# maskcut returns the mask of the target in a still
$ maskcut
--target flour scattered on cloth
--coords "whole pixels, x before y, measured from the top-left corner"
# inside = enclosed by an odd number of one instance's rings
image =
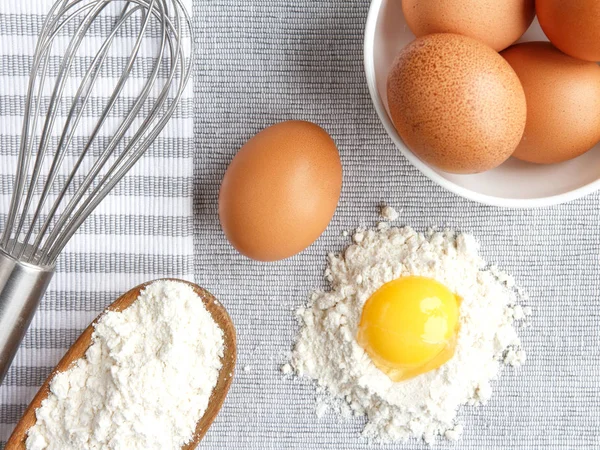
[[[457,409],[462,405],[478,405],[486,402],[492,393],[490,381],[496,378],[503,364],[517,366],[525,362],[525,355],[513,323],[526,317],[532,311],[517,305],[518,295],[512,278],[496,269],[490,270],[478,254],[478,244],[472,236],[448,231],[422,234],[407,227],[356,231],[353,242],[341,255],[330,254],[325,276],[333,288],[328,292],[314,292],[307,306],[296,311],[302,327],[289,363],[282,367],[281,371],[315,379],[318,384],[317,416],[323,416],[329,407],[345,417],[366,416],[367,420],[363,433],[370,440],[382,442],[402,441],[416,436],[432,443],[438,435],[451,440],[459,439],[463,426],[456,422]],[[460,310],[460,329],[454,357],[438,369],[403,382],[392,382],[388,376],[376,367],[356,339],[362,308],[369,297],[385,283],[397,278],[412,275],[430,277],[444,284],[462,299]]]
[[[393,221],[397,220],[400,214],[399,213],[396,209],[388,205],[384,205],[381,209],[380,214],[384,219],[389,221]]]
[[[50,385],[51,393],[36,411],[36,423],[29,431],[26,446],[29,450],[134,449],[178,450],[192,439],[198,420],[203,416],[218,378],[224,349],[223,332],[214,321],[200,298],[188,284],[171,281],[158,281],[145,288],[135,302],[122,312],[107,312],[96,324],[91,345],[84,358],[78,360],[70,369],[55,376]]]

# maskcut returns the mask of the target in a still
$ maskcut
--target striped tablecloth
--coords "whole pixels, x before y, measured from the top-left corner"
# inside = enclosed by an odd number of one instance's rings
[[[130,288],[145,281],[163,277],[175,277],[193,280],[193,89],[190,85],[176,114],[147,153],[84,224],[59,259],[54,277],[12,366],[0,390],[0,443],[7,439],[24,409],[52,368],[80,333],[101,310]],[[28,78],[37,37],[53,0],[8,0],[0,2],[0,229],[6,218],[13,186]],[[122,65],[111,59],[118,56],[108,56],[102,78],[118,77]],[[111,22],[104,20],[90,31],[92,38],[106,36]],[[95,54],[94,39],[83,43],[91,48],[79,52],[78,59]],[[115,46],[126,48],[133,40],[129,37],[116,37]],[[82,147],[85,137],[81,132],[71,145],[75,152]],[[97,84],[100,93],[114,85],[100,79]],[[83,131],[94,122],[94,118],[83,117],[81,127]],[[56,73],[59,59],[51,59],[48,73]],[[141,83],[146,80],[140,70],[131,75]],[[127,98],[135,86],[129,83],[122,95]],[[66,95],[78,85],[68,85]],[[117,113],[110,120],[120,120]]]

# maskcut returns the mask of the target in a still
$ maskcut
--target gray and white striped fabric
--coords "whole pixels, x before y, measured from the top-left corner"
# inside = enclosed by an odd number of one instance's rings
[[[193,0],[193,10],[198,50],[192,111],[189,102],[179,111],[186,123],[194,121],[193,146],[190,129],[174,122],[144,160],[84,228],[58,263],[60,271],[37,316],[6,385],[0,388],[0,441],[6,438],[41,381],[86,324],[121,292],[140,281],[167,275],[192,276],[200,283],[224,303],[237,326],[239,358],[234,381],[224,407],[199,448],[215,450],[364,450],[375,448],[359,437],[363,419],[341,420],[331,413],[319,420],[314,413],[315,386],[307,381],[283,376],[278,370],[293,342],[297,327],[293,310],[306,301],[310,289],[326,287],[322,280],[326,253],[341,251],[348,242],[341,231],[376,223],[378,206],[385,201],[403,211],[398,222],[423,230],[433,225],[471,232],[481,241],[484,258],[516,276],[517,283],[529,292],[534,313],[532,326],[519,331],[529,358],[523,368],[503,371],[488,405],[460,410],[459,419],[466,427],[459,443],[440,443],[435,449],[486,450],[600,449],[600,213],[598,193],[563,206],[533,210],[508,210],[478,205],[450,194],[426,179],[399,154],[381,126],[371,104],[362,67],[363,32],[369,0]],[[226,241],[218,223],[217,203],[220,180],[235,152],[249,137],[270,124],[287,119],[313,120],[330,132],[339,146],[344,168],[344,186],[338,210],[327,232],[306,251],[285,261],[267,264],[250,261],[237,254]],[[4,122],[15,91],[7,78],[24,74],[28,58],[13,49],[32,39],[42,20],[40,0],[0,0],[0,55],[5,54],[0,65],[0,122]],[[14,152],[18,141],[14,130],[0,123],[0,159]],[[403,450],[428,449],[427,445],[414,441],[383,448]],[[152,212],[136,202],[152,201]],[[2,194],[11,187],[1,182]],[[0,173],[10,173],[0,164]]]
[[[86,222],[64,251],[58,262],[56,274],[0,391],[0,443],[7,439],[15,423],[41,383],[84,327],[106,306],[128,289],[142,282],[162,277],[175,277],[193,280],[193,88],[190,84],[175,115],[147,153]],[[0,229],[8,211],[15,171],[27,83],[37,36],[53,0],[0,1]],[[143,64],[137,63],[121,98],[127,99],[132,91],[143,83],[148,72]],[[103,20],[91,30],[92,40],[84,42],[92,57],[95,53],[93,38],[107,35],[111,22]],[[123,65],[113,59],[120,57],[115,54],[107,58],[101,77],[115,79]],[[102,106],[100,94],[114,86],[100,79],[97,84],[100,93],[93,97],[89,106],[95,117]],[[133,36],[129,27],[117,39],[114,47],[128,49]],[[109,120],[118,121],[124,110],[124,100],[119,102]],[[71,146],[73,155],[83,146],[84,134],[77,136]],[[56,73],[60,59],[54,57],[49,64],[49,74]],[[85,115],[81,125],[83,131],[97,119]],[[75,60],[75,75],[81,75],[85,66]],[[78,55],[79,60],[88,54],[85,48]],[[78,85],[69,84],[65,96]],[[191,44],[188,34],[185,45]],[[66,116],[66,109],[58,113]]]

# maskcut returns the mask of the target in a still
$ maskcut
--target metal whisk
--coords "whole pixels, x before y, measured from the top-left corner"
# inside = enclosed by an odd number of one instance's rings
[[[150,146],[172,116],[190,77],[193,51],[184,47],[182,39],[192,34],[191,20],[180,0],[58,0],[52,8],[45,21],[36,47],[28,86],[14,188],[11,203],[0,240],[0,384],[3,379],[53,274],[57,258],[79,227]],[[91,57],[79,53],[83,42],[94,45],[95,56]],[[98,79],[105,90],[108,78],[110,82],[105,100],[97,100]],[[115,70],[115,61],[119,62],[117,76],[101,77],[103,72]]]

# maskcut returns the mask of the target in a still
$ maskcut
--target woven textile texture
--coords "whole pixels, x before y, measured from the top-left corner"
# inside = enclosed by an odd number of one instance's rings
[[[187,276],[192,252],[194,281],[211,291],[228,308],[238,331],[239,357],[234,382],[223,409],[199,448],[253,450],[353,450],[373,448],[360,437],[362,418],[345,422],[330,414],[318,420],[314,412],[315,384],[281,375],[279,370],[298,332],[293,310],[305,302],[311,289],[326,288],[323,278],[327,251],[341,251],[348,242],[341,231],[376,224],[378,206],[385,201],[402,211],[398,224],[408,224],[420,230],[433,226],[472,232],[481,243],[485,258],[516,277],[517,283],[529,292],[534,313],[531,326],[520,331],[528,359],[524,368],[504,370],[487,405],[459,411],[466,432],[458,443],[439,443],[435,448],[483,450],[502,449],[600,449],[600,268],[600,196],[596,194],[566,205],[536,210],[511,210],[482,206],[450,194],[426,179],[399,154],[379,123],[368,94],[362,67],[363,30],[369,5],[367,0],[266,1],[195,0],[193,6],[198,55],[195,71],[192,148],[189,129],[174,123],[135,171],[104,204],[103,209],[88,222],[59,263],[59,273],[47,295],[4,386],[0,390],[0,440],[6,439],[37,387],[84,326],[117,295],[139,281],[168,275]],[[313,120],[331,133],[339,146],[344,168],[344,185],[340,205],[330,227],[310,249],[283,262],[264,264],[242,258],[226,242],[217,219],[218,186],[231,157],[248,138],[266,126],[287,119]],[[41,8],[23,7],[22,2],[1,1],[0,50],[3,59],[0,89],[0,156],[16,151],[17,140],[5,117],[15,116],[21,95],[8,80],[23,76],[29,47],[13,54],[19,34],[29,43],[39,26]],[[427,449],[423,443],[414,441],[383,447],[393,449]],[[149,196],[156,204],[151,214],[136,204]],[[180,113],[186,118],[193,113],[185,101]],[[2,196],[11,189],[3,177]],[[193,196],[193,211],[185,208]]]

